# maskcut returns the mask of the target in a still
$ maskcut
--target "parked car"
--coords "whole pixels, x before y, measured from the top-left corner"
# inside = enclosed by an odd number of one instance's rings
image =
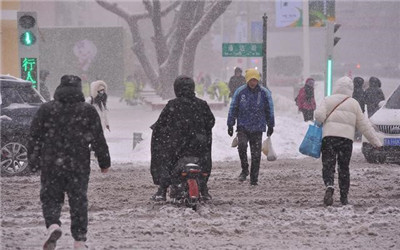
[[[34,87],[33,89],[31,82],[20,79],[12,76],[0,75],[0,79],[1,93],[0,97],[1,109],[1,117],[0,121],[1,125],[1,176],[8,176],[25,175],[30,173],[27,158],[27,149],[26,147],[29,134],[30,124],[40,105],[46,101],[44,99]]]
[[[387,100],[380,103],[381,108],[372,116],[371,115],[370,120],[378,134],[383,144],[383,148],[375,149],[363,136],[362,152],[369,163],[376,163],[393,162],[400,163],[400,84],[395,91],[390,96]]]

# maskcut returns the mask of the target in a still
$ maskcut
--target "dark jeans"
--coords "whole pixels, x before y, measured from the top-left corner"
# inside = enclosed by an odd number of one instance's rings
[[[314,115],[314,111],[312,110],[302,110],[303,115],[304,119],[304,121],[312,121],[314,120],[313,115]]]
[[[42,203],[42,209],[47,229],[51,224],[57,224],[61,226],[60,216],[62,207],[64,202],[65,192],[67,193],[70,207],[71,225],[71,229],[72,237],[77,241],[86,241],[87,228],[88,222],[88,205],[87,192],[88,188],[89,174],[75,173],[74,172],[62,171],[63,172],[49,173],[42,173],[41,178],[41,182],[40,199]]]
[[[248,169],[249,165],[247,157],[247,152],[248,142],[250,145],[251,159],[250,182],[258,182],[259,169],[260,165],[261,154],[262,138],[262,132],[254,132],[240,131],[237,133],[238,139],[238,149],[239,155],[241,162],[242,171],[248,175],[249,171]]]
[[[336,162],[338,163],[339,186],[341,195],[347,196],[349,190],[350,184],[350,176],[349,165],[352,153],[352,148],[353,144],[352,140],[346,138],[329,136],[323,138],[321,150],[323,167],[322,172],[325,186],[334,186],[334,178]]]

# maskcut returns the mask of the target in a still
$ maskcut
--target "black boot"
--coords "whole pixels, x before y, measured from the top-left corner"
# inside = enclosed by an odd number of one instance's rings
[[[327,187],[324,198],[324,204],[327,206],[331,206],[333,203],[333,198],[334,188],[332,187]]]
[[[209,193],[208,187],[205,184],[205,187],[202,187],[200,191],[201,195],[201,198],[206,201],[209,200],[213,199],[212,198],[212,197]]]
[[[238,179],[242,182],[246,180],[246,179],[249,174],[248,172],[242,171],[241,174],[240,174]]]
[[[212,197],[209,193],[209,190],[207,184],[208,179],[208,175],[203,175],[199,180],[200,188],[200,192],[202,200],[207,201],[212,199]]]
[[[348,203],[347,192],[340,192],[340,201],[342,205],[348,205]]]
[[[151,198],[151,200],[156,201],[166,201],[166,199],[167,187],[162,187],[160,185],[157,191]]]

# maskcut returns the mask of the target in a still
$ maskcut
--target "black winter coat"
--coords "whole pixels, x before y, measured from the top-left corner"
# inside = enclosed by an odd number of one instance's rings
[[[232,97],[237,88],[246,83],[245,77],[241,75],[239,76],[234,75],[234,76],[231,77],[229,81],[228,86],[230,90],[229,98],[230,97]]]
[[[105,140],[99,116],[95,108],[91,105],[86,103],[81,89],[69,86],[65,87],[60,85],[56,90],[54,96],[54,100],[44,104],[40,107],[31,124],[30,133],[30,139],[28,143],[28,156],[29,164],[33,170],[37,169],[41,169],[42,175],[48,173],[56,173],[61,170],[66,171],[71,171],[86,174],[90,173],[90,145],[95,152],[101,169],[110,167],[110,157],[108,147]]]
[[[354,92],[353,90],[352,98],[356,99],[358,102],[360,106],[363,113],[365,112],[365,92],[362,87],[354,87]]]
[[[151,172],[154,184],[167,186],[171,184],[171,176],[178,160],[185,156],[190,156],[199,157],[203,172],[211,173],[211,157],[212,129],[215,123],[215,118],[206,102],[193,96],[189,97],[181,96],[170,100],[162,111],[156,123],[151,126],[153,130],[151,144]]]
[[[365,98],[364,98],[368,113],[368,117],[371,117],[379,108],[379,102],[385,100],[385,97],[381,88],[374,83],[373,85],[371,82],[369,87],[365,92]]]

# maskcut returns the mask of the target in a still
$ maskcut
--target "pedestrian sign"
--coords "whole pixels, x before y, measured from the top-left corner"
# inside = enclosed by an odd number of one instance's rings
[[[225,57],[262,57],[262,43],[223,43],[222,46],[222,56]]]
[[[37,88],[37,58],[21,58],[21,78],[28,81],[32,82],[32,86],[35,88]]]

